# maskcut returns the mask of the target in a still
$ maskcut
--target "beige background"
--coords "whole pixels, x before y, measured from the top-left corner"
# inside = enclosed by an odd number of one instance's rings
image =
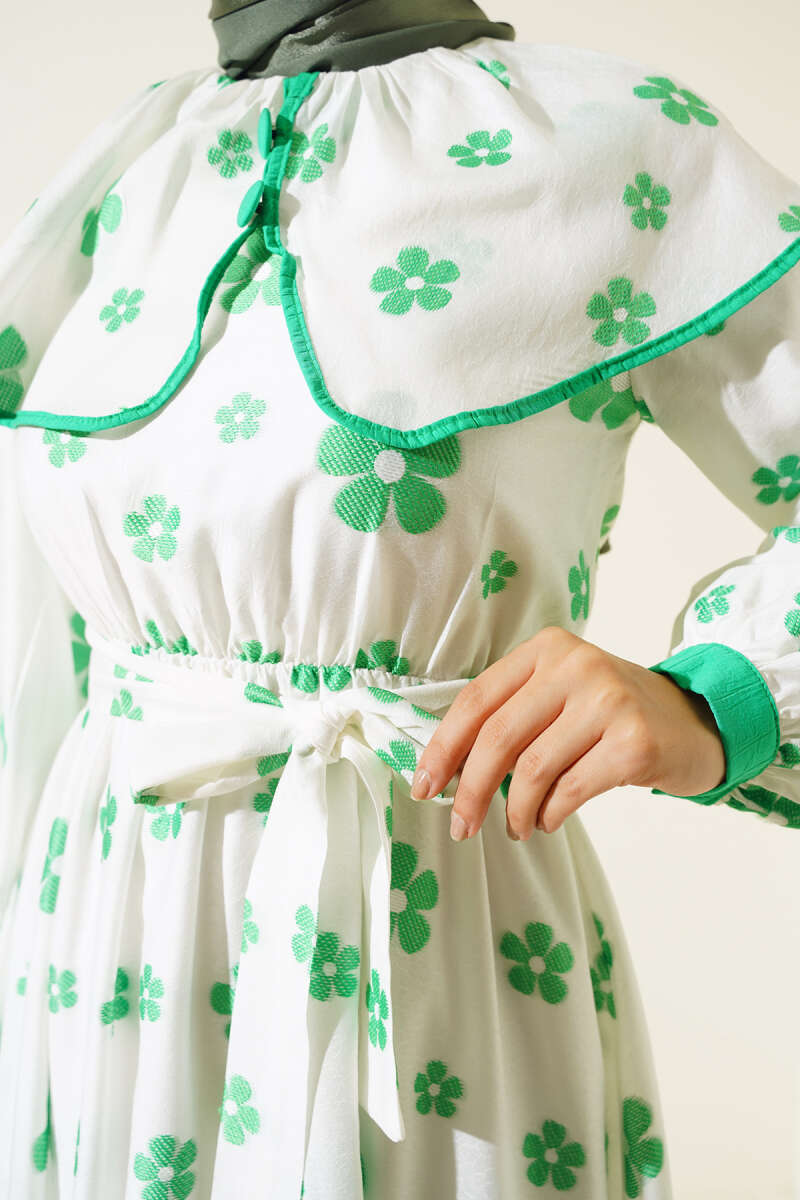
[[[579,811],[607,869],[628,934],[650,1023],[660,1081],[677,1200],[796,1200],[800,1195],[800,1099],[798,1095],[800,963],[800,834],[721,805],[708,809],[679,798],[652,796],[647,789],[625,788],[594,798]],[[210,0],[142,0],[127,6],[80,0],[65,19],[63,2],[16,3],[5,18],[0,46],[0,97],[4,137],[0,221],[1,240],[86,133],[117,104],[149,82],[215,61],[216,47],[207,14]],[[762,0],[756,5],[717,0],[674,0],[668,5],[643,5],[640,0],[572,0],[558,5],[486,0],[487,15],[514,23],[519,40],[574,44],[619,54],[646,64],[650,73],[674,74],[725,113],[756,148],[782,170],[800,181],[800,139],[797,135],[797,37],[800,24],[795,0]],[[613,552],[600,558],[595,604],[584,636],[616,654],[648,666],[668,654],[671,626],[695,579],[753,550],[764,535],[721,495],[659,429],[646,424],[636,433],[629,458],[622,508],[613,532]]]

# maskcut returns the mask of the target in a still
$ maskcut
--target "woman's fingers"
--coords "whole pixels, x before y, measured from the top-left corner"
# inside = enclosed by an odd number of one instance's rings
[[[556,831],[567,817],[592,797],[602,794],[628,782],[629,778],[624,755],[615,749],[611,738],[601,736],[597,742],[558,779],[542,807],[542,829],[549,833]]]
[[[550,681],[531,680],[484,720],[464,763],[451,808],[464,822],[464,837],[473,837],[482,824],[492,799],[505,776],[511,771],[515,771],[521,755],[526,753],[533,739],[539,741],[558,716],[564,704],[563,688]],[[557,741],[552,750],[557,760],[561,748]]]

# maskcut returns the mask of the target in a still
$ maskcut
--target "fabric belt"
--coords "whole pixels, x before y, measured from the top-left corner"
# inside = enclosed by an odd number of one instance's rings
[[[255,783],[274,790],[245,896],[259,925],[259,940],[240,959],[228,1050],[227,1074],[254,1078],[254,1060],[263,1060],[265,1085],[251,1101],[260,1111],[260,1132],[272,1200],[296,1200],[301,1193],[316,1085],[328,1042],[347,1047],[344,1086],[352,1079],[353,1108],[342,1095],[342,1118],[350,1129],[359,1103],[392,1141],[405,1139],[405,1127],[396,1060],[391,977],[392,794],[398,786],[407,794],[418,759],[448,706],[471,677],[442,681],[395,675],[383,668],[359,667],[321,671],[319,693],[306,693],[293,684],[291,664],[173,654],[164,648],[140,655],[124,642],[100,637],[87,621],[86,634],[90,647],[88,706],[112,719],[112,775],[132,802],[151,806],[211,799]],[[450,805],[461,773],[457,773],[429,803]],[[322,683],[325,675],[346,684],[335,691]],[[358,1139],[353,1146],[354,1170],[358,1168]],[[217,1155],[231,1150],[220,1138]],[[342,987],[333,986],[333,962]],[[327,862],[327,892],[321,892]]]

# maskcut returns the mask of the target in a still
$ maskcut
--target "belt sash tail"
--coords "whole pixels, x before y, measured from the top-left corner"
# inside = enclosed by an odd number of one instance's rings
[[[317,697],[292,691],[285,664],[235,664],[233,676],[190,657],[178,663],[159,652],[143,658],[121,643],[99,638],[87,622],[86,635],[91,647],[88,704],[116,718],[112,735],[112,770],[132,802],[153,806],[210,799],[277,775],[269,813],[253,861],[245,896],[258,929],[258,942],[242,944],[231,1025],[215,1167],[225,1158],[225,1180],[233,1179],[238,1156],[245,1195],[252,1165],[242,1143],[251,1145],[271,1200],[300,1200],[315,1096],[326,1052],[338,1056],[331,1069],[340,1073],[342,1092],[336,1150],[350,1143],[351,1173],[360,1181],[358,1137],[352,1134],[359,1104],[393,1142],[406,1138],[397,1064],[391,975],[392,781],[409,783],[417,762],[447,707],[470,678],[403,683],[382,668],[352,668],[353,685]],[[457,772],[441,792],[424,803],[451,804],[461,773]],[[278,689],[252,680],[262,672]],[[320,1118],[330,1121],[330,1104]]]

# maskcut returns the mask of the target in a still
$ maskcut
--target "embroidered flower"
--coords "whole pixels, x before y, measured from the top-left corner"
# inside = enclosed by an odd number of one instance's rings
[[[632,280],[619,275],[611,279],[608,285],[608,297],[596,291],[587,305],[586,313],[589,317],[601,322],[592,335],[594,340],[605,346],[615,345],[621,335],[629,345],[639,344],[649,336],[651,328],[640,318],[656,314],[656,305],[651,295],[645,291],[632,296]]]
[[[640,172],[635,177],[635,186],[627,183],[623,196],[624,203],[633,208],[631,219],[634,226],[643,231],[650,225],[659,232],[666,224],[668,217],[663,208],[671,203],[671,193],[665,185],[653,185],[652,177],[647,172]]]
[[[488,63],[480,59],[476,59],[477,65],[496,77],[506,88],[510,88],[510,83],[507,66],[497,59],[493,59]]]
[[[444,258],[430,264],[428,250],[416,245],[405,247],[399,251],[396,259],[397,267],[382,266],[375,271],[370,281],[370,289],[375,292],[387,292],[379,307],[384,312],[396,315],[407,314],[416,301],[423,310],[432,311],[445,307],[452,298],[452,292],[440,285],[457,280],[461,273],[453,260]]]
[[[645,76],[652,86],[640,85],[632,89],[638,97],[662,99],[661,111],[672,120],[681,124],[688,125],[693,117],[702,124],[709,126],[718,125],[718,118],[710,112],[707,102],[688,89],[679,88],[669,77]]]
[[[590,597],[590,566],[585,562],[583,550],[580,550],[578,564],[570,567],[568,574],[568,586],[572,594],[571,607],[572,621],[588,618]]]
[[[416,1106],[418,1113],[429,1114],[433,1107],[438,1115],[448,1118],[453,1116],[457,1110],[454,1100],[460,1098],[464,1092],[463,1083],[458,1076],[449,1074],[446,1064],[442,1061],[433,1059],[427,1062],[425,1072],[418,1072],[415,1080],[414,1089],[417,1094]]]
[[[789,205],[789,211],[780,213],[778,220],[781,228],[787,232],[800,233],[800,205]]]
[[[265,412],[266,402],[261,398],[255,397],[249,392],[241,392],[233,397],[231,404],[222,406],[216,411],[215,420],[222,427],[219,432],[220,440],[227,443],[233,443],[237,438],[250,439],[259,431],[259,422],[257,418]]]
[[[118,967],[116,972],[113,999],[101,1004],[100,1017],[102,1023],[107,1025],[127,1015],[130,1007],[128,1000],[123,993],[129,988],[129,977],[127,973],[122,967]]]
[[[64,853],[66,844],[68,827],[67,822],[64,818],[56,817],[52,823],[49,836],[48,847],[44,863],[41,879],[42,883],[39,902],[41,910],[51,915],[55,910],[61,876],[55,873],[52,868],[53,861]]]
[[[565,1143],[566,1127],[553,1119],[545,1119],[542,1126],[542,1134],[528,1132],[524,1139],[522,1151],[525,1156],[532,1159],[526,1173],[529,1180],[538,1187],[544,1186],[550,1175],[555,1191],[565,1191],[574,1187],[578,1178],[571,1168],[585,1165],[585,1153],[581,1144],[575,1140]]]
[[[260,1127],[260,1117],[256,1107],[247,1103],[252,1098],[252,1089],[250,1084],[242,1075],[234,1074],[224,1088],[223,1100],[218,1110],[221,1115],[224,1140],[236,1145],[244,1144],[246,1133],[253,1134],[258,1132]]]
[[[107,191],[100,204],[99,208],[90,208],[84,216],[82,229],[83,233],[80,249],[81,254],[91,257],[96,251],[101,226],[107,233],[114,233],[118,228],[121,220],[122,210],[122,203],[120,197],[112,192],[120,177],[118,177]]]
[[[121,286],[112,295],[113,303],[103,307],[99,315],[99,320],[108,322],[106,328],[108,332],[113,332],[119,329],[124,322],[130,324],[139,316],[141,311],[139,303],[145,294],[143,290],[138,288],[131,291]]]
[[[483,564],[481,569],[482,595],[484,599],[491,593],[496,593],[505,589],[507,579],[513,577],[518,569],[518,564],[507,556],[506,552],[501,550],[493,550],[490,555],[489,561]]]
[[[428,943],[431,933],[430,924],[420,910],[431,910],[438,902],[439,890],[437,877],[433,869],[428,868],[414,875],[418,862],[418,852],[412,844],[393,840],[391,851],[390,937],[394,936],[396,930],[401,948],[408,954],[417,953]]]
[[[227,128],[217,134],[217,145],[209,148],[207,154],[208,163],[216,167],[222,177],[226,179],[234,179],[240,172],[248,172],[253,168],[254,160],[250,153],[253,146],[252,140],[244,130],[235,131]]]
[[[503,147],[509,145],[512,139],[511,131],[504,128],[492,137],[486,129],[472,131],[466,135],[465,144],[455,143],[449,147],[447,154],[456,159],[456,164],[465,167],[477,167],[484,163],[488,165],[497,165],[507,162],[511,157],[510,153],[504,152]]]
[[[164,560],[170,559],[177,551],[177,542],[173,531],[178,528],[181,518],[180,509],[176,504],[168,508],[166,498],[163,494],[157,493],[145,496],[143,503],[143,512],[136,511],[130,512],[124,517],[123,530],[126,535],[136,538],[133,548],[134,555],[147,562],[152,562],[155,551]]]
[[[563,1001],[567,994],[568,988],[561,975],[571,969],[574,964],[574,956],[568,944],[564,940],[551,947],[554,929],[548,924],[538,921],[531,921],[526,924],[524,931],[524,941],[512,931],[507,931],[503,934],[499,944],[500,953],[517,963],[508,973],[508,980],[514,988],[525,995],[532,995],[538,982],[541,997],[550,1005]]]
[[[664,1157],[662,1140],[654,1136],[644,1138],[643,1135],[651,1125],[653,1117],[651,1108],[641,1097],[629,1096],[623,1099],[622,1123],[625,1142],[624,1152],[626,1196],[636,1200],[641,1194],[641,1177],[654,1178],[661,1171]]]
[[[329,475],[360,475],[357,479],[340,489],[334,500],[334,511],[349,526],[361,532],[374,531],[380,527],[386,517],[390,497],[393,501],[399,525],[408,533],[417,534],[429,531],[443,519],[447,506],[443,494],[422,476],[449,477],[458,470],[462,458],[457,435],[450,435],[423,448],[397,449],[363,436],[337,423],[328,427],[321,439],[316,462]]]
[[[74,972],[68,969],[58,973],[52,962],[49,966],[49,979],[48,983],[49,1001],[49,1008],[52,1013],[57,1013],[60,1008],[71,1008],[77,1001],[77,993],[71,988],[76,981],[76,976]]]
[[[0,333],[0,414],[14,414],[24,393],[24,389],[18,369],[26,359],[28,351],[27,344],[13,325],[7,325]]]
[[[209,998],[211,1007],[215,1012],[221,1015],[231,1017],[235,998],[235,991],[238,978],[239,966],[237,962],[232,969],[233,982],[229,985],[220,981],[214,983],[211,989]],[[225,1026],[224,1032],[227,1039],[230,1035],[231,1022],[229,1019]]]
[[[336,142],[334,136],[326,136],[329,123],[325,122],[312,132],[311,139],[301,130],[294,130],[291,135],[289,155],[287,161],[285,174],[286,178],[293,178],[300,172],[300,181],[309,182],[321,177],[324,169],[322,163],[328,164],[334,161],[336,153]]]
[[[622,372],[568,398],[568,407],[571,414],[581,420],[589,422],[600,409],[603,422],[609,430],[617,428],[637,412],[640,419],[652,422],[653,417],[646,403],[634,395],[629,372]]]
[[[44,429],[42,440],[44,444],[49,444],[51,448],[47,457],[51,464],[59,468],[63,466],[67,460],[73,462],[81,458],[86,452],[85,434],[75,434],[52,429]]]
[[[177,1139],[171,1135],[163,1134],[150,1139],[148,1143],[149,1156],[138,1151],[134,1160],[134,1174],[137,1180],[148,1183],[142,1192],[142,1200],[186,1200],[194,1188],[195,1174],[188,1169],[196,1159],[197,1149],[195,1141],[191,1138],[179,1146]]]
[[[771,504],[782,498],[786,501],[793,501],[800,493],[800,457],[796,454],[787,454],[778,459],[775,470],[765,467],[760,467],[751,475],[751,482],[765,485],[756,495],[755,499],[762,504]]]
[[[222,282],[236,285],[220,294],[220,303],[227,312],[234,314],[240,313],[250,308],[260,293],[266,305],[280,305],[279,279],[280,257],[272,254],[265,242],[262,225],[258,225],[243,243],[237,256],[231,261],[222,277]],[[267,276],[257,280],[253,278],[265,263],[269,263]]]
[[[163,982],[160,978],[154,977],[151,964],[146,963],[140,976],[140,994],[139,1009],[141,1019],[153,1021],[158,1019],[161,1012],[161,1006],[156,1002],[164,997],[164,987]]]
[[[705,623],[710,622],[715,615],[723,615],[729,613],[729,603],[724,597],[735,589],[735,585],[724,586],[718,585],[710,590],[706,596],[702,596],[696,600],[693,607],[698,621]]]
[[[368,1031],[370,1042],[382,1050],[387,1046],[387,1034],[384,1022],[389,1018],[389,1006],[386,991],[381,987],[378,971],[373,968],[366,986],[366,1007],[369,1014]]]

